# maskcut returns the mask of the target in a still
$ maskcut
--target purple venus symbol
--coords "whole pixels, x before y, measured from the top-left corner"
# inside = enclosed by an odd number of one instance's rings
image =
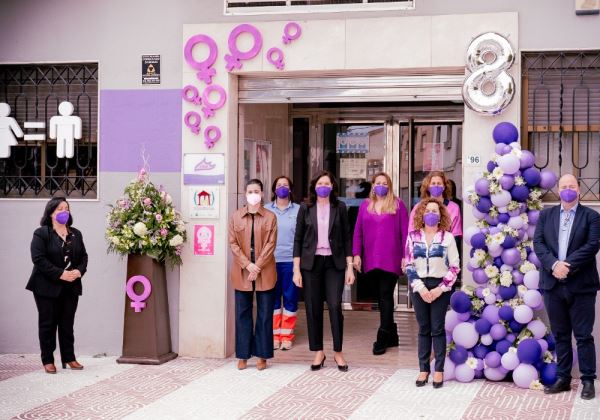
[[[298,23],[294,22],[288,22],[284,28],[284,34],[282,38],[283,43],[287,45],[288,44],[297,39],[301,36],[302,31],[301,27]]]
[[[283,51],[279,48],[275,47],[268,49],[267,56],[267,61],[273,65],[279,70],[283,70],[285,65],[284,60],[284,55]]]
[[[197,76],[198,79],[210,85],[212,82],[212,77],[216,75],[216,70],[212,67],[216,60],[218,52],[218,48],[216,42],[209,36],[203,34],[199,34],[191,37],[187,42],[184,48],[184,55],[185,59],[190,66],[198,71]],[[194,46],[199,43],[203,43],[207,45],[209,49],[209,54],[206,60],[199,62],[194,59],[192,52]]]
[[[146,307],[145,300],[150,296],[152,288],[150,281],[144,276],[141,275],[131,276],[126,285],[126,291],[127,295],[131,300],[131,307],[134,308],[135,312],[140,312]],[[138,282],[142,284],[144,288],[141,295],[136,294],[134,290],[134,285]]]
[[[258,29],[252,25],[248,24],[242,24],[235,27],[231,32],[229,36],[228,43],[230,54],[226,54],[224,58],[227,61],[226,68],[229,73],[235,69],[241,69],[242,65],[241,60],[248,60],[254,58],[261,50],[263,42],[262,36]],[[237,38],[244,32],[249,33],[253,38],[253,46],[246,52],[240,51],[237,47]]]

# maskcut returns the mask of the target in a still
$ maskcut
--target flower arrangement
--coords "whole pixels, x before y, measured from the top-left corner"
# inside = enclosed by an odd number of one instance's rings
[[[144,167],[138,174],[137,178],[131,181],[124,190],[125,196],[117,201],[115,205],[110,205],[111,209],[107,217],[107,227],[105,235],[108,243],[108,251],[123,255],[134,254],[140,254],[149,256],[161,262],[166,262],[173,266],[182,264],[181,256],[183,244],[186,240],[186,231],[185,224],[180,213],[174,209],[171,196],[160,185],[159,189],[149,181],[149,173]]]

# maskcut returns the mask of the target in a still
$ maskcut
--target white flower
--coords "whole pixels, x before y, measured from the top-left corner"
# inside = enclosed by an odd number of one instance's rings
[[[535,265],[528,261],[525,261],[521,266],[519,270],[520,270],[520,272],[524,274],[528,272],[536,269]]]
[[[135,234],[141,237],[146,235],[148,230],[145,224],[141,222],[137,222],[133,227],[133,230]]]
[[[522,284],[518,286],[518,292],[519,294],[523,294],[528,291],[528,288],[524,285]]]
[[[186,228],[185,229],[185,224],[183,223],[179,223],[176,228],[176,231],[180,233],[181,233],[185,232]]]
[[[114,245],[119,245],[120,241],[120,239],[119,238],[115,236],[116,237],[112,237],[111,240]]]
[[[514,146],[511,152],[511,153],[520,159],[522,156],[522,151],[519,149],[515,147]]]
[[[469,357],[465,363],[472,369],[474,369],[477,367],[478,363],[477,359],[473,357]]]
[[[492,172],[492,174],[496,179],[500,179],[504,174],[504,172],[500,167],[496,167]]]
[[[500,185],[498,183],[491,181],[493,182],[490,182],[489,190],[491,194],[496,194],[503,190],[502,189]]]
[[[183,244],[184,240],[182,236],[178,234],[177,234],[169,241],[169,245],[175,247],[180,245]]]
[[[467,285],[463,285],[461,289],[467,295],[472,297],[473,295],[473,291],[472,287]]]
[[[535,390],[540,390],[545,389],[539,380],[535,380],[533,381],[532,381],[529,387],[530,389]]]
[[[522,176],[516,176],[515,179],[515,185],[521,186],[527,184]]]
[[[529,219],[527,213],[524,213],[519,216],[523,219],[524,223],[528,223],[529,221]]]
[[[475,311],[479,311],[484,305],[484,301],[483,301],[480,299],[473,299],[472,302],[472,306]]]
[[[512,353],[517,353],[517,348],[512,346],[510,347],[509,347],[508,351]]]
[[[482,291],[482,295],[485,297],[489,296],[491,293],[490,289],[488,288],[484,288]]]
[[[512,275],[510,271],[503,271],[500,277],[500,282],[502,286],[509,287],[512,283]]]
[[[499,269],[495,266],[491,265],[489,266],[488,266],[484,269],[485,273],[488,277],[488,278],[492,278],[498,276],[499,272]]]
[[[550,363],[554,361],[554,357],[552,353],[550,351],[546,351],[544,354],[544,362],[546,363]]]

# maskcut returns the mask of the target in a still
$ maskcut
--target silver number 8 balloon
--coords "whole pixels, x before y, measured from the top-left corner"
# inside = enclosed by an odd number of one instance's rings
[[[515,93],[515,84],[513,78],[506,72],[514,64],[515,56],[513,49],[507,39],[496,33],[490,32],[481,35],[474,39],[467,49],[467,66],[471,73],[465,80],[462,90],[463,99],[469,108],[479,113],[492,116],[500,114],[511,102]]]

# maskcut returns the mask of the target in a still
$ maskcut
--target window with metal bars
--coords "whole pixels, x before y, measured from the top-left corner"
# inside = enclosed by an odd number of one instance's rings
[[[98,63],[79,63],[75,64],[34,64],[0,65],[0,101],[9,105],[11,110],[9,117],[14,118],[25,136],[17,139],[17,144],[10,147],[10,156],[0,159],[0,198],[45,198],[60,195],[72,198],[93,199],[97,197],[98,151],[97,127],[98,123]],[[57,157],[61,154],[57,149],[57,141],[50,138],[50,118],[60,115],[58,108],[64,100],[72,103],[74,110],[72,114],[81,118],[81,138],[74,141],[73,157]]]
[[[231,15],[242,14],[261,14],[284,13],[312,13],[329,12],[352,11],[385,10],[403,10],[414,9],[414,0],[225,0],[225,14]]]
[[[552,169],[558,176],[571,173],[580,179],[581,197],[582,201],[600,201],[600,49],[587,51],[541,52],[528,52],[522,54],[522,121],[523,145],[536,155],[536,167]],[[545,201],[559,201],[557,188],[543,196]]]

